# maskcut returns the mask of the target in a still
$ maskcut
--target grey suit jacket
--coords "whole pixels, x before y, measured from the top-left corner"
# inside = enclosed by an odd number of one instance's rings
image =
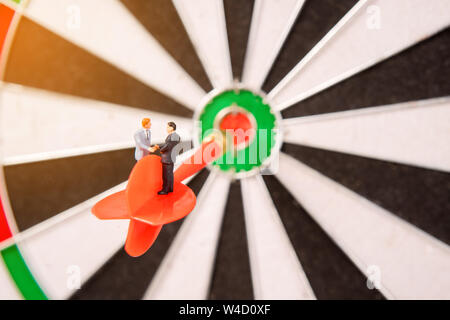
[[[181,139],[179,135],[175,132],[174,132],[167,136],[167,137],[164,144],[162,145],[158,145],[160,146],[161,158],[162,163],[167,164],[173,164],[175,161],[179,150],[175,149],[176,146],[180,143]]]
[[[138,161],[144,157],[145,156],[149,154],[148,148],[151,146],[151,132],[149,129],[148,140],[146,134],[145,129],[140,129],[135,133],[134,138],[136,144],[135,155],[135,159]]]

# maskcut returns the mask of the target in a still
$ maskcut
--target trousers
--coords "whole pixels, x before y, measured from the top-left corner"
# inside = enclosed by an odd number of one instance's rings
[[[173,163],[171,164],[162,163],[162,167],[163,171],[162,170],[163,178],[163,188],[162,190],[166,192],[173,192],[174,177],[173,172],[174,168],[174,164]]]

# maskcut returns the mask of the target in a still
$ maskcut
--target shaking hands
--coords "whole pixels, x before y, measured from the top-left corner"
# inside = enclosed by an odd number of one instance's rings
[[[152,153],[159,149],[159,145],[154,145],[156,146],[151,147],[147,150],[150,150],[148,151]]]

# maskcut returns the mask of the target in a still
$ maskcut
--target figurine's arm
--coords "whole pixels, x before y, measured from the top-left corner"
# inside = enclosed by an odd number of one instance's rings
[[[173,137],[172,135],[167,142],[167,139],[166,142],[162,145],[161,145],[157,147],[160,148],[161,153],[168,152],[166,151],[171,151],[180,141],[180,137],[178,136],[177,135],[176,140],[171,140],[176,138]]]
[[[170,141],[165,143],[163,144],[165,145],[160,146],[160,151],[163,153],[167,151],[169,151],[173,149],[179,142],[180,141]]]
[[[169,146],[169,145],[167,142],[162,145],[157,145],[157,149],[158,147],[162,153],[166,151],[167,151],[167,150]]]

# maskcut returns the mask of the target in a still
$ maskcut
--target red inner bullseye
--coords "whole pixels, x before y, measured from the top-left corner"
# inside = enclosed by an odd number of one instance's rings
[[[222,120],[220,124],[220,130],[228,132],[232,129],[234,147],[244,143],[248,145],[249,141],[253,138],[254,132],[252,123],[247,115],[242,112],[233,112],[226,115]]]

